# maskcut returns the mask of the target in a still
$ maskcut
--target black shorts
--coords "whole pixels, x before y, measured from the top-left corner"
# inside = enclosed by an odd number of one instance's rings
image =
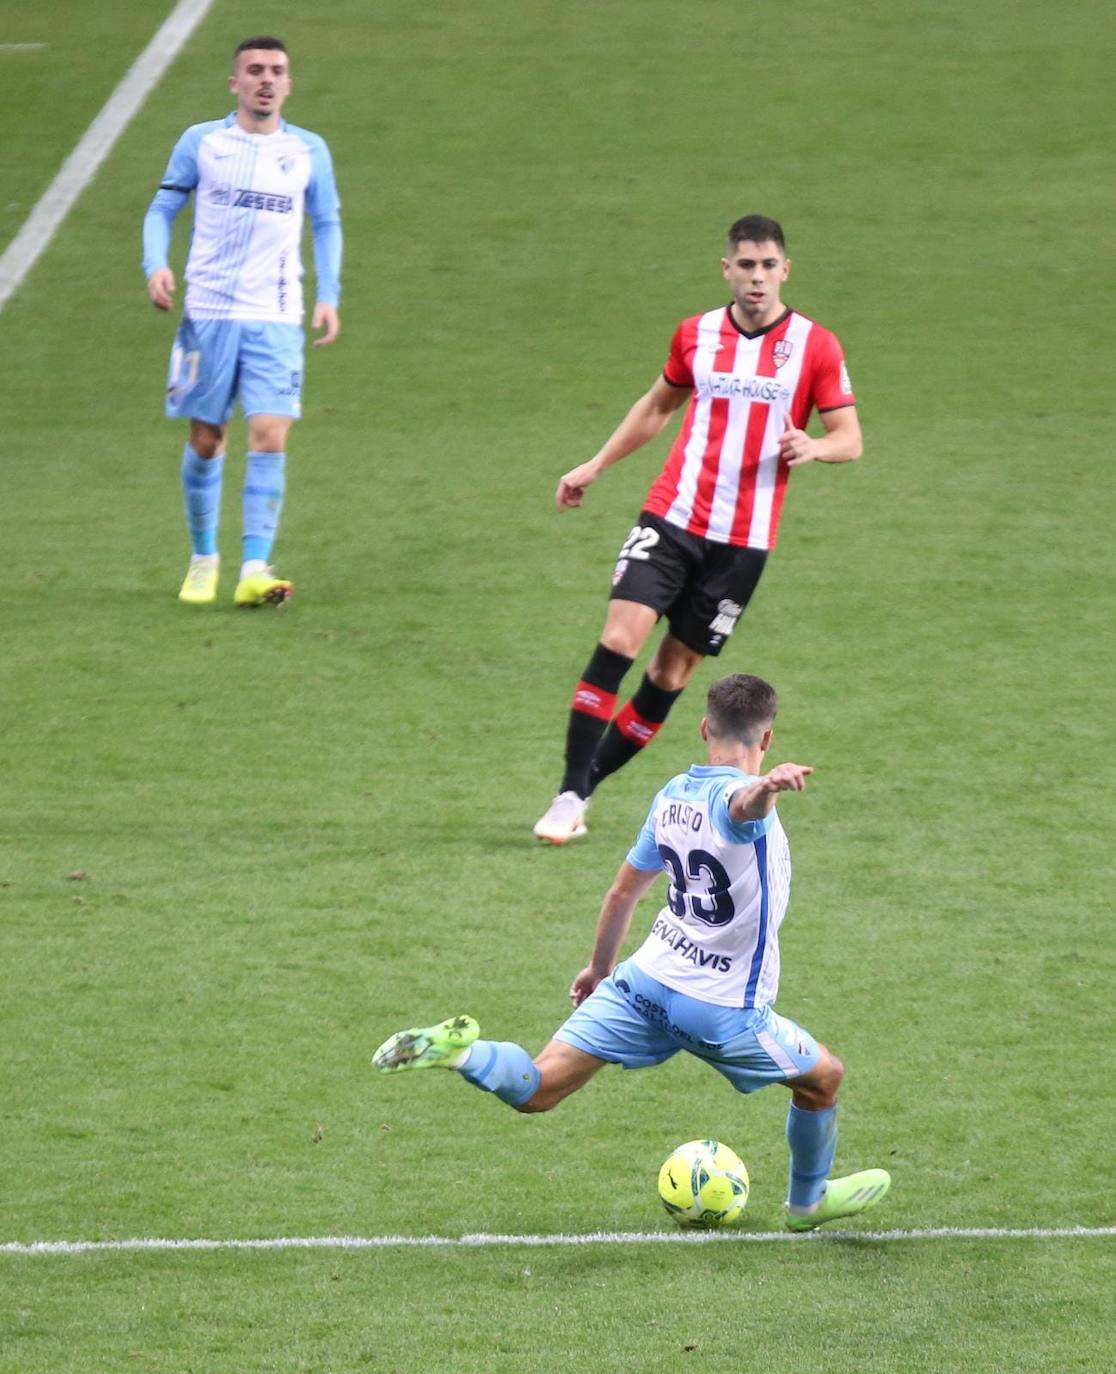
[[[693,650],[705,656],[717,656],[757,587],[767,556],[767,551],[714,542],[687,532],[644,510],[624,542],[615,567],[610,598],[645,604],[667,618],[672,635]]]

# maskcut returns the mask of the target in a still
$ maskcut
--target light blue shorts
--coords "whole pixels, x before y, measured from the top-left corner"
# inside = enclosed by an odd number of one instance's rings
[[[300,417],[304,338],[302,326],[294,324],[225,320],[192,320],[184,315],[176,334],[168,372],[165,412],[168,418],[190,418],[221,426],[231,418],[238,395],[245,415],[269,414],[296,418]]]
[[[751,1093],[771,1083],[785,1082],[809,1072],[820,1058],[820,1046],[810,1033],[768,1007],[749,1009],[720,1006],[686,995],[657,982],[629,960],[620,964],[568,1018],[553,1037],[596,1057],[634,1069],[662,1063],[682,1049],[709,1063],[743,1093]]]

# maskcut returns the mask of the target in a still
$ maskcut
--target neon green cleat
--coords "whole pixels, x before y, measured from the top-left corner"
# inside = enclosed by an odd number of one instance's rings
[[[219,562],[216,557],[203,555],[192,558],[184,581],[177,598],[188,604],[209,604],[216,601],[219,570]]]
[[[467,1049],[476,1039],[479,1033],[478,1022],[466,1015],[459,1015],[432,1026],[398,1032],[382,1044],[372,1056],[372,1065],[383,1073],[431,1067],[457,1068]]]
[[[838,1179],[827,1181],[825,1194],[816,1210],[806,1215],[795,1215],[787,1213],[785,1221],[787,1229],[794,1232],[810,1231],[825,1223],[859,1214],[883,1200],[891,1186],[891,1175],[883,1169],[869,1169]]]
[[[293,597],[293,584],[288,581],[276,578],[270,570],[261,572],[242,577],[237,586],[234,596],[234,602],[237,607],[252,608],[268,605],[279,605]]]

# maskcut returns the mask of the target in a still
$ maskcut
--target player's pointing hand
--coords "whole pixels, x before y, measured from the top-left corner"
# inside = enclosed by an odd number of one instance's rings
[[[795,467],[813,460],[815,456],[815,441],[803,430],[795,427],[788,412],[784,430],[780,437],[780,458],[786,462],[788,467]]]
[[[785,761],[775,767],[763,777],[762,781],[769,792],[802,791],[805,785],[805,779],[815,770],[811,767]]]
[[[173,308],[176,283],[174,275],[170,268],[156,268],[147,279],[147,288],[149,297],[156,308],[162,311],[169,311]]]

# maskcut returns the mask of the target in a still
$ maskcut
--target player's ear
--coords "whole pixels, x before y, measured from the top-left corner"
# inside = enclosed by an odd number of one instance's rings
[[[729,276],[730,263],[729,259],[723,256],[721,260],[722,274],[727,281]]]
[[[699,728],[701,737],[703,741],[708,742],[709,736],[708,725],[708,721],[707,717],[703,716]]]
[[[792,264],[790,259],[786,258],[784,261],[782,280],[786,281],[790,274]]]
[[[765,754],[769,750],[772,742],[773,734],[773,727],[768,727],[764,732],[761,738],[760,745],[761,749]]]

